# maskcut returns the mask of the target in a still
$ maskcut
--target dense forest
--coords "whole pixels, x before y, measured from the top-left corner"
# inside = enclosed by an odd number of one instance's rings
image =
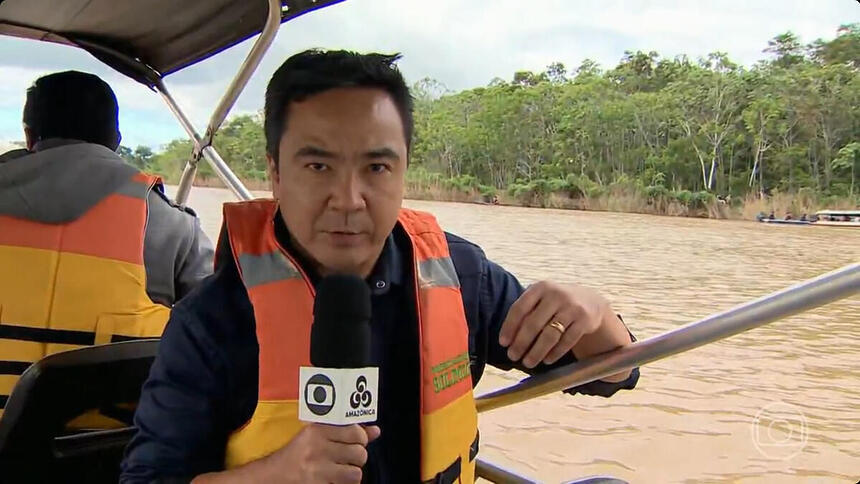
[[[414,85],[416,131],[408,179],[410,195],[418,197],[467,200],[499,198],[503,202],[529,205],[713,216],[749,215],[751,211],[771,209],[805,211],[823,207],[856,207],[860,198],[860,24],[841,25],[834,39],[806,44],[790,31],[773,38],[764,49],[765,59],[748,68],[735,64],[725,53],[715,52],[695,61],[684,55],[666,59],[656,52],[626,52],[617,66],[606,70],[590,59],[571,69],[559,61],[548,66],[544,72],[517,71],[510,80],[494,79],[488,86],[454,93],[435,80],[425,78]],[[259,115],[234,116],[219,132],[214,145],[240,177],[249,180],[265,180],[264,142]],[[190,141],[174,140],[156,154],[146,147],[122,148],[124,156],[137,165],[175,180],[191,150]],[[212,171],[201,163],[201,177],[212,177]]]

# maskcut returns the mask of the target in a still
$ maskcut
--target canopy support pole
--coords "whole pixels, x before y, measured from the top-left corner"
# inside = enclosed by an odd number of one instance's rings
[[[714,342],[757,327],[860,293],[860,263],[854,263],[837,270],[687,325],[675,329],[660,335],[538,375],[527,378],[514,385],[476,397],[477,410],[482,412],[507,406],[580,385]]]
[[[194,143],[194,150],[191,158],[186,164],[182,174],[176,196],[176,202],[184,206],[187,201],[192,185],[197,173],[197,165],[201,156],[206,159],[219,177],[238,199],[249,200],[253,198],[251,194],[212,146],[214,136],[250,79],[273,42],[280,26],[282,13],[280,0],[268,0],[268,16],[264,27],[228,88],[213,112],[208,124],[205,136],[201,137],[196,131],[190,121],[167,90],[162,81],[155,87],[170,109],[177,118]]]
[[[210,145],[214,136],[253,74],[256,70],[275,38],[281,23],[282,13],[280,0],[268,0],[268,15],[264,27],[219,103],[213,112],[207,127],[203,148]]]
[[[233,193],[239,200],[251,200],[253,196],[219,155],[213,146],[209,145],[201,149],[203,141],[191,123],[162,82],[156,89],[193,142],[194,146],[192,157],[185,165],[175,197],[176,202],[184,206],[187,201],[193,182],[197,172],[200,155],[204,157],[222,181]]]

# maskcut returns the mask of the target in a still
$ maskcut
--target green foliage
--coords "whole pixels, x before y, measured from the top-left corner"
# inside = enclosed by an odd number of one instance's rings
[[[770,58],[749,69],[736,65],[725,53],[715,52],[695,60],[682,55],[664,59],[658,52],[628,51],[614,68],[604,69],[591,59],[570,70],[560,62],[551,63],[544,72],[517,71],[507,80],[494,79],[488,86],[454,93],[438,81],[423,79],[415,84],[415,131],[407,180],[410,188],[422,191],[449,190],[473,198],[506,194],[528,204],[543,205],[552,200],[574,203],[608,197],[635,196],[654,204],[675,204],[698,211],[714,205],[717,195],[737,201],[764,193],[810,193],[816,198],[857,196],[856,178],[860,168],[860,75],[860,24],[842,25],[833,41],[816,41],[806,47],[791,31],[776,36],[764,49]],[[241,178],[260,180],[266,177],[265,147],[260,115],[236,116],[224,125],[213,144]],[[192,152],[191,142],[175,140],[154,154],[140,148],[120,150],[128,162],[176,180]],[[204,178],[213,176],[205,161],[200,163],[199,174]]]
[[[449,177],[473,174],[480,184],[502,188],[515,198],[544,197],[551,192],[574,199],[608,193],[664,193],[677,194],[676,201],[686,206],[706,206],[713,197],[692,194],[702,192],[741,199],[750,194],[797,191],[806,187],[821,193],[850,190],[852,179],[845,162],[832,163],[840,149],[860,137],[860,82],[856,66],[849,62],[829,63],[815,59],[837,58],[832,52],[839,44],[840,60],[850,56],[857,26],[843,26],[837,39],[819,44],[816,51],[806,51],[797,36],[790,32],[774,37],[765,50],[773,59],[746,70],[718,51],[693,62],[684,55],[666,59],[655,52],[627,51],[618,66],[605,72],[589,59],[569,75],[562,63],[552,63],[544,73],[517,71],[511,83],[498,80],[485,87],[442,96],[418,107],[412,162]]]

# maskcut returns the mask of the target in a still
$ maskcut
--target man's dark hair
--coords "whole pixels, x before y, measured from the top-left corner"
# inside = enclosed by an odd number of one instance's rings
[[[23,122],[31,132],[34,142],[54,138],[68,138],[103,145],[115,151],[120,143],[120,135],[118,127],[118,107],[116,98],[110,86],[95,75],[76,71],[65,71],[44,76],[40,78],[27,90],[26,101],[23,114]]]
[[[391,97],[401,116],[407,148],[411,147],[413,127],[413,100],[402,75],[394,64],[401,58],[400,54],[387,55],[378,53],[364,54],[347,51],[325,51],[313,49],[291,56],[275,71],[268,85],[265,98],[264,125],[267,153],[277,162],[280,141],[287,124],[290,104],[331,89],[347,87],[363,87],[378,88],[387,92]]]

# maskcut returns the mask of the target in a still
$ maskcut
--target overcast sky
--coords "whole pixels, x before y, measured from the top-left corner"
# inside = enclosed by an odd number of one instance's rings
[[[694,58],[715,51],[726,51],[732,59],[747,66],[764,57],[762,50],[775,35],[791,29],[805,42],[834,37],[839,24],[860,22],[859,0],[660,0],[527,0],[464,1],[460,0],[349,0],[283,24],[271,50],[231,113],[260,110],[268,77],[286,57],[305,48],[316,47],[404,53],[399,65],[410,83],[425,77],[437,79],[454,91],[484,85],[497,76],[509,80],[516,70],[542,70],[551,62],[560,61],[573,69],[588,57],[607,67],[615,66],[626,50],[655,50],[667,58],[682,53]],[[95,73],[110,83],[118,95],[123,144],[157,146],[185,134],[155,93],[103,66],[84,52],[74,48],[0,37],[0,141],[23,139],[20,122],[25,90],[36,78],[50,72],[73,69]],[[166,82],[201,131],[212,109],[250,47],[250,40],[213,58],[168,77]],[[526,12],[523,5],[535,6]]]

